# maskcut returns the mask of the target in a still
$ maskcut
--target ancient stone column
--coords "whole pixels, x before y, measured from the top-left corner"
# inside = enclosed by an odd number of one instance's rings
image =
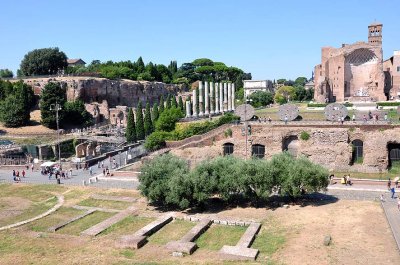
[[[218,114],[220,112],[219,107],[219,97],[218,94],[219,96],[218,86],[219,88],[218,83],[215,83],[215,114]]]
[[[215,112],[214,111],[214,83],[212,82],[210,82],[210,96],[209,94],[210,102],[210,113],[212,116]]]
[[[232,83],[232,110],[235,111],[235,83]]]
[[[228,93],[227,88],[227,83],[225,83],[227,82],[223,83],[223,91],[224,95],[223,102],[224,107],[223,108],[225,112],[228,111],[228,97],[227,99],[228,94],[227,91]]]
[[[228,89],[227,88],[228,92],[228,98],[227,96],[228,104],[227,102],[228,107],[228,111],[231,111],[232,109],[231,105],[232,106],[231,91],[232,91],[231,88],[232,83],[228,83],[227,85]]]
[[[199,83],[199,116],[203,116],[204,115],[203,108],[203,83],[201,80]]]
[[[190,118],[191,116],[191,108],[190,104],[191,105],[189,100],[187,100],[186,103],[186,118]]]
[[[193,91],[192,103],[193,109],[193,117],[198,117],[197,108],[196,100],[197,96],[197,92],[195,88]]]
[[[204,115],[209,115],[209,82],[207,81],[205,81],[205,93],[204,91],[205,97],[205,108]]]
[[[221,114],[222,113],[224,112],[223,103],[223,84],[221,83],[219,83],[219,101],[220,99],[219,104]]]

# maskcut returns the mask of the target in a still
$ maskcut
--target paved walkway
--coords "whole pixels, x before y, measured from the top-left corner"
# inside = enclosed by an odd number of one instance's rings
[[[400,212],[398,208],[396,203],[389,199],[381,203],[385,213],[388,222],[390,226],[395,240],[397,244],[398,250],[400,250]]]

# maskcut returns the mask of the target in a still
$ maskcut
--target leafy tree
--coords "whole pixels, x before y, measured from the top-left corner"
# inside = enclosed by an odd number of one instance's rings
[[[23,75],[29,76],[34,75],[40,75],[55,74],[59,70],[67,67],[67,57],[64,52],[60,51],[58,47],[52,48],[36,49],[27,53],[24,58],[21,62],[20,69]]]
[[[170,132],[160,131],[155,131],[146,138],[145,145],[146,150],[153,151],[163,148],[166,144],[166,140],[172,137]]]
[[[195,59],[192,63],[193,65],[197,67],[204,66],[212,66],[214,65],[213,61],[207,58],[198,58],[200,59]]]
[[[12,71],[8,69],[0,69],[0,78],[12,78],[14,75]]]
[[[235,98],[239,100],[243,100],[244,98],[244,88],[240,88],[236,90],[235,93]]]
[[[137,106],[136,113],[136,130],[137,140],[144,140],[146,135],[145,132],[143,116],[142,108],[142,104],[140,101]]]
[[[274,99],[276,103],[283,104],[287,102],[291,99],[295,99],[296,94],[295,93],[295,89],[291,86],[281,86],[275,93]]]
[[[140,183],[139,188],[142,194],[148,198],[151,203],[160,203],[166,205],[174,205],[184,209],[190,205],[190,200],[189,202],[191,192],[190,187],[190,181],[187,176],[188,176],[189,169],[187,164],[184,160],[168,154],[156,157],[141,168],[141,173],[139,177]]]
[[[87,111],[85,107],[84,102],[80,100],[75,100],[77,101],[69,102],[65,102],[63,111],[64,115],[63,123],[66,123],[76,125],[91,126],[93,123],[93,118],[91,114]]]
[[[314,98],[314,88],[308,88],[310,89],[306,90],[306,93],[305,100],[313,100]]]
[[[153,124],[153,126],[158,119],[159,117],[159,110],[157,102],[155,102],[153,106],[152,112],[152,116]]]
[[[185,107],[183,103],[182,96],[179,96],[179,99],[178,108],[182,110],[183,112],[185,109]]]
[[[164,110],[165,106],[164,101],[164,97],[165,96],[161,95],[159,106],[159,114],[161,114]]]
[[[8,95],[5,100],[0,103],[0,118],[6,127],[18,127],[23,126],[28,124],[30,117],[29,112],[26,111],[26,107],[23,102],[18,96],[14,95]]]
[[[177,108],[169,108],[171,109],[166,109],[160,114],[159,118],[156,123],[156,127],[155,125],[157,131],[165,131],[169,132],[175,129],[175,125],[178,120],[183,117],[183,114],[181,110]]]
[[[306,99],[306,91],[304,87],[299,85],[298,87],[297,85],[294,87],[295,91],[295,99],[299,101],[307,100]]]
[[[273,94],[270,92],[262,91],[258,91],[253,93],[248,97],[252,100],[251,104],[255,107],[267,106],[268,105],[272,103],[273,103],[274,99],[273,98]]]
[[[128,143],[133,143],[137,141],[136,130],[135,122],[132,108],[129,108],[127,120],[126,134],[126,138]]]
[[[277,84],[284,84],[286,81],[286,79],[281,78],[283,79],[279,79],[275,82],[277,82]]]
[[[140,56],[136,62],[136,66],[138,74],[139,73],[143,73],[145,70],[145,65],[141,56]]]
[[[144,125],[145,135],[147,136],[151,134],[152,133],[154,129],[153,130],[153,125],[151,117],[150,103],[148,102],[147,101],[145,110]]]
[[[171,61],[168,67],[168,71],[169,70],[171,74],[175,74],[177,71],[177,62],[175,61]]]
[[[64,106],[66,99],[66,90],[65,86],[61,86],[60,83],[50,82],[47,83],[42,91],[40,102],[41,118],[41,122],[45,127],[52,128],[56,128],[56,113],[54,109],[55,104],[57,103],[61,106]],[[59,120],[61,125],[64,118],[64,111],[60,109],[59,114]],[[53,110],[50,110],[51,106]]]
[[[177,108],[178,106],[178,104],[175,96],[173,94],[171,97],[171,107],[173,108]]]
[[[296,78],[295,82],[294,80],[295,85],[299,86],[303,86],[304,87],[307,82],[308,79],[305,77],[299,77],[297,78]]]

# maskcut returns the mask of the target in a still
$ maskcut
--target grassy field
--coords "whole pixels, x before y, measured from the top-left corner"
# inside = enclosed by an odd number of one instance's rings
[[[103,200],[97,199],[89,198],[80,202],[78,205],[82,206],[95,207],[110,209],[114,209],[121,210],[128,208],[128,207],[133,204],[129,202],[113,201],[107,200]]]
[[[110,235],[114,238],[116,238],[122,235],[131,234],[135,233],[135,232],[156,219],[152,218],[135,216],[129,216],[105,230],[100,234],[103,235]]]
[[[178,240],[182,237],[192,228],[196,225],[196,223],[180,220],[176,220],[164,226],[159,232],[158,232],[149,237],[149,242],[153,244],[162,245],[164,245],[170,241]]]
[[[60,233],[72,235],[78,235],[83,231],[98,223],[99,223],[110,217],[114,215],[114,213],[103,212],[99,212],[97,211],[68,225],[64,227],[57,231],[57,233]]]
[[[233,226],[221,225],[213,225],[195,241],[199,248],[203,248],[205,249],[217,251],[221,249],[225,245],[229,245],[233,246],[236,245],[240,238],[244,233],[248,227]]]

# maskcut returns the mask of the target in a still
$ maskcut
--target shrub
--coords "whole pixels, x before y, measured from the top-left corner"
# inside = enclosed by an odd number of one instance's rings
[[[400,106],[400,102],[378,102],[377,105],[380,106]]]
[[[166,108],[160,115],[157,121],[155,126],[157,131],[165,131],[169,132],[175,129],[175,125],[178,120],[183,117],[183,114],[181,110],[177,108]]]
[[[302,131],[300,135],[300,139],[305,141],[309,140],[310,136],[310,134],[308,132],[304,131]]]
[[[159,131],[155,131],[157,132],[154,132],[147,137],[144,145],[147,150],[152,151],[165,147],[166,143],[165,141],[170,138],[172,134],[169,132]]]
[[[233,129],[229,128],[224,132],[224,134],[226,138],[228,137],[232,137],[232,130]]]

